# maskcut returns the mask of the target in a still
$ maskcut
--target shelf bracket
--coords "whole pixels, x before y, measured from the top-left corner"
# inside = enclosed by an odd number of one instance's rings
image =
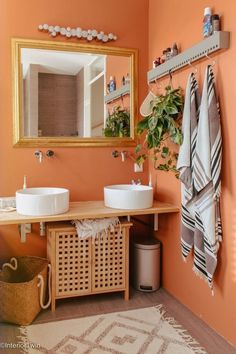
[[[154,231],[158,231],[158,214],[154,214]]]
[[[20,241],[21,243],[25,243],[26,241],[26,239],[27,233],[31,233],[31,224],[27,223],[28,224],[20,224],[19,227]]]

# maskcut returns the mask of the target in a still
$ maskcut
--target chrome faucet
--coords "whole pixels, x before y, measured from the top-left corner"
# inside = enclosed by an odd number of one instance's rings
[[[41,150],[36,150],[34,153],[35,157],[38,158],[40,163],[42,162],[43,158],[43,154]]]

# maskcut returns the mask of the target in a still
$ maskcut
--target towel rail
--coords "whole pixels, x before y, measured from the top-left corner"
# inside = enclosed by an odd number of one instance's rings
[[[219,31],[188,49],[174,57],[157,67],[149,71],[148,72],[147,77],[148,83],[152,83],[157,79],[165,76],[184,67],[189,65],[189,62],[194,62],[204,57],[209,54],[220,50],[229,48],[230,32],[223,31]]]

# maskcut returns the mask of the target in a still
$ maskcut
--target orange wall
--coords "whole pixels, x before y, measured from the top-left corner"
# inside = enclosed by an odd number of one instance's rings
[[[81,200],[96,200],[103,198],[103,186],[109,184],[130,182],[132,178],[137,178],[133,171],[133,162],[129,159],[122,163],[120,158],[114,159],[111,154],[115,148],[54,148],[56,157],[50,161],[46,158],[41,165],[33,155],[36,148],[12,148],[12,91],[10,37],[17,37],[51,40],[47,33],[42,33],[37,30],[38,25],[42,23],[74,27],[93,28],[117,34],[118,38],[117,42],[109,42],[107,45],[139,49],[139,95],[140,99],[144,98],[148,55],[148,1],[137,0],[134,7],[134,0],[120,0],[118,7],[116,1],[107,0],[93,1],[71,0],[67,2],[60,0],[42,0],[38,1],[32,0],[2,0],[0,6],[0,46],[2,55],[0,55],[0,139],[0,196],[7,196],[14,195],[15,191],[22,187],[24,174],[28,176],[28,186],[63,186],[69,188],[72,201]],[[29,236],[26,244],[20,244],[17,232],[17,227],[0,227],[0,259],[19,254],[45,255],[45,239],[36,235]],[[146,183],[147,171],[138,175]],[[43,153],[48,149],[42,148]]]
[[[221,107],[223,135],[223,146],[222,201],[223,241],[219,254],[219,261],[215,279],[215,294],[213,298],[206,283],[195,275],[192,270],[192,260],[188,259],[187,264],[182,261],[180,252],[179,229],[179,217],[175,216],[163,217],[160,221],[160,231],[159,236],[163,243],[163,284],[166,289],[229,341],[236,345],[236,309],[235,305],[236,297],[236,200],[235,196],[236,180],[236,167],[234,153],[236,149],[235,128],[236,130],[235,111],[236,87],[235,82],[236,77],[235,72],[236,44],[235,38],[236,24],[235,17],[236,5],[234,0],[230,0],[223,2],[219,0],[200,0],[196,1],[180,0],[149,0],[149,68],[151,68],[153,59],[161,54],[163,49],[170,46],[175,42],[184,50],[202,39],[202,27],[203,11],[205,7],[210,6],[214,9],[214,13],[222,13],[223,29],[232,32],[230,49],[215,56],[217,63],[214,68],[216,75]],[[156,196],[161,199],[179,203],[180,189],[179,182],[172,176],[163,172],[159,173],[152,171],[153,179],[157,181],[157,189]],[[173,74],[173,85],[185,88],[186,82],[190,69],[186,68],[180,72]],[[202,86],[204,70],[208,62],[205,60],[197,65],[200,85]],[[164,88],[168,80],[164,79],[160,81]]]

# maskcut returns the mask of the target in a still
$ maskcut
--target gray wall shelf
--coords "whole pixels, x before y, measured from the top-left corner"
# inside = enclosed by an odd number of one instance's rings
[[[194,62],[206,56],[206,54],[210,54],[220,50],[229,48],[230,32],[219,31],[188,49],[174,57],[157,67],[153,69],[148,72],[147,76],[148,84],[153,82],[157,79],[169,75],[169,72],[173,73],[173,72],[182,68],[185,66],[189,65],[189,62]]]
[[[116,90],[112,92],[105,96],[105,103],[109,103],[124,96],[128,94],[130,94],[130,84],[125,84],[127,85],[122,86]]]

